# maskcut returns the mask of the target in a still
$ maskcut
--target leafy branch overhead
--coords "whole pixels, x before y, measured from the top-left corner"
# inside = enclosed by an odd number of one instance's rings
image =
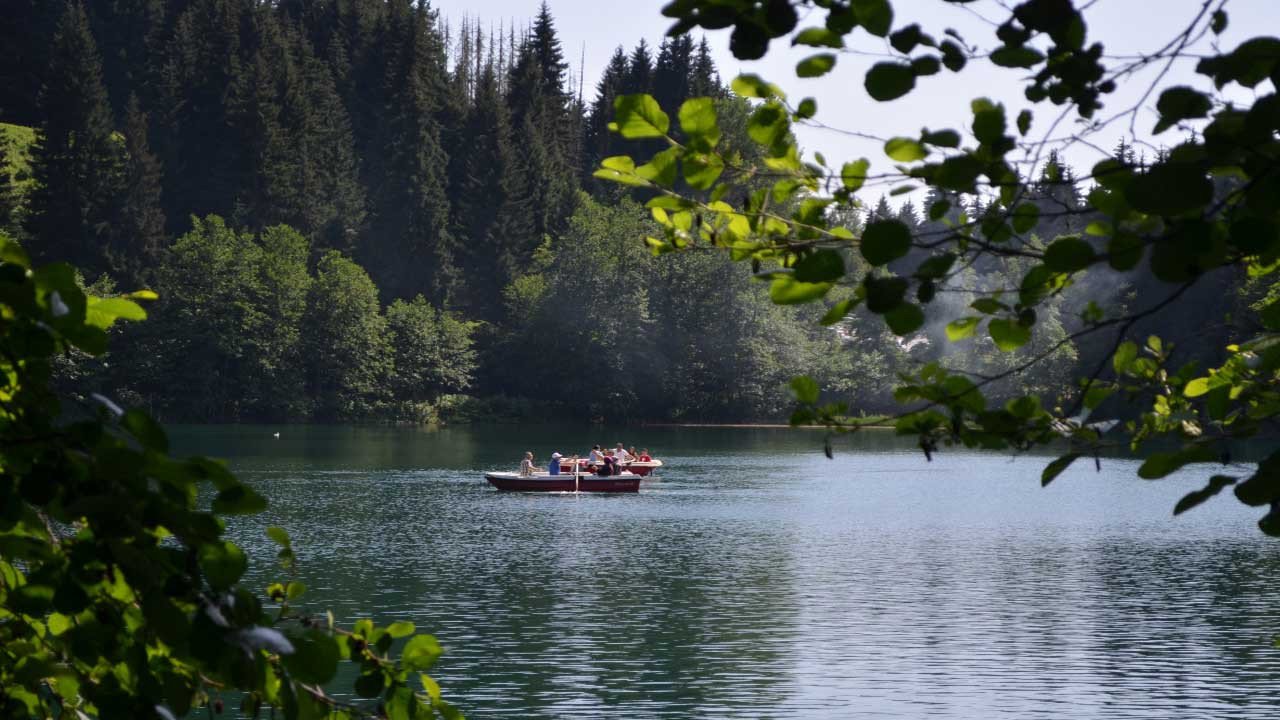
[[[604,159],[595,177],[639,188],[660,230],[644,240],[655,254],[714,247],[752,266],[776,304],[824,303],[823,325],[839,324],[857,310],[876,316],[905,341],[933,321],[946,323],[946,337],[957,343],[987,342],[1017,359],[997,374],[981,374],[932,361],[902,376],[894,397],[906,407],[896,420],[899,432],[916,436],[927,455],[941,443],[1021,450],[1066,440],[1073,450],[1050,465],[1042,480],[1048,484],[1076,460],[1125,447],[1145,458],[1138,475],[1155,480],[1189,465],[1216,465],[1220,474],[1177,505],[1178,514],[1231,486],[1242,503],[1263,507],[1262,530],[1280,536],[1280,454],[1273,453],[1255,467],[1232,463],[1233,440],[1276,432],[1280,393],[1280,293],[1266,291],[1227,348],[1211,348],[1213,367],[1185,362],[1171,343],[1130,336],[1176,311],[1195,285],[1223,273],[1271,289],[1280,260],[1280,97],[1280,38],[1257,36],[1228,49],[1191,47],[1228,27],[1224,3],[1207,0],[1161,51],[1135,57],[1111,56],[1089,36],[1083,3],[1070,0],[1027,0],[1011,7],[983,48],[950,29],[937,33],[900,17],[889,0],[824,1],[675,0],[664,7],[675,36],[698,29],[730,31],[732,52],[741,59],[759,59],[777,39],[817,50],[795,68],[799,78],[836,72],[841,54],[888,40],[893,54],[867,68],[861,85],[872,102],[889,102],[915,91],[919,79],[944,72],[959,75],[977,62],[1008,69],[1024,80],[1023,108],[981,97],[971,101],[969,126],[908,132],[884,140],[884,162],[859,157],[840,164],[802,154],[793,131],[819,114],[819,98],[791,102],[781,87],[754,74],[737,77],[732,91],[754,102],[746,130],[763,157],[755,164],[721,148],[716,106],[703,98],[686,101],[673,120],[646,94],[617,97],[613,130],[624,138],[662,141],[663,148],[643,162],[625,155]],[[1216,92],[1156,80],[1141,91],[1154,105],[1155,122],[1143,131],[1167,144],[1150,164],[1123,153],[1103,160],[1081,179],[1050,172],[1052,152],[1109,126],[1136,128],[1150,103],[1104,115],[1107,98],[1145,67],[1162,67],[1189,54]],[[985,392],[1085,337],[1108,348],[1091,372],[1064,381],[1051,393],[1031,393],[992,405]],[[1088,301],[1073,331],[1049,343],[1036,340],[1055,303],[1091,282],[1148,274],[1164,288],[1127,303]],[[925,232],[891,216],[852,223],[872,190],[897,194],[928,189],[927,216],[944,230]],[[836,432],[857,429],[842,403],[824,404],[817,386],[798,378],[795,423],[823,423]],[[995,258],[1019,265],[1004,286],[975,291],[963,284],[972,267]],[[1047,184],[1088,191],[1079,207],[1038,203],[1036,191]],[[1040,238],[1049,219],[1079,216],[1081,232]],[[938,299],[960,292],[976,295],[962,312]],[[1228,102],[1222,93],[1239,87],[1254,93],[1252,102]],[[1036,137],[1036,114],[1050,110],[1060,116]],[[1082,120],[1076,134],[1054,135],[1070,114]]]

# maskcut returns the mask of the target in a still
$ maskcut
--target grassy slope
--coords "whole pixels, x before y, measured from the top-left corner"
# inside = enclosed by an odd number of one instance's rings
[[[1,172],[7,172],[17,180],[17,186],[21,189],[26,189],[30,182],[29,150],[35,139],[35,132],[33,128],[5,123],[0,123],[0,132],[3,136],[3,141],[9,143],[8,163],[6,167],[0,168]]]

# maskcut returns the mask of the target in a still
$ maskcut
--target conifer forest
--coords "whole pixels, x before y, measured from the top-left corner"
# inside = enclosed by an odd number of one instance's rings
[[[659,421],[761,421],[787,417],[790,377],[806,374],[862,415],[891,411],[896,374],[951,352],[942,323],[899,338],[873,318],[818,325],[825,308],[774,304],[749,267],[719,253],[682,253],[653,260],[640,239],[650,232],[643,192],[594,179],[602,158],[652,152],[653,140],[625,140],[609,130],[616,97],[648,92],[671,114],[689,97],[714,97],[727,147],[751,161],[762,149],[747,136],[751,106],[722,82],[705,43],[688,34],[617,50],[606,68],[573,68],[545,3],[525,25],[443,19],[429,4],[402,0],[126,0],[80,3],[5,0],[6,14],[30,19],[0,29],[7,50],[0,64],[0,226],[38,261],[68,261],[82,272],[82,284],[101,293],[152,288],[158,295],[147,322],[114,329],[109,355],[61,361],[55,381],[72,393],[105,392],[171,421],[454,421],[540,417]],[[1122,305],[1144,293],[1144,274],[1094,277],[1053,299],[1032,345],[1015,354],[981,347],[955,360],[977,372],[998,371],[1053,346],[1052,358],[1009,380],[1004,393],[1051,392],[1111,349],[1069,339],[1090,301],[1103,297]],[[1170,339],[1226,337],[1232,324],[1247,323],[1260,291],[1243,274],[1193,288],[1200,300],[1161,333]],[[1091,219],[1079,210],[1083,188],[1053,156],[1042,167],[1032,200],[1044,210],[1036,234],[1045,240],[1082,231]],[[981,216],[958,197],[942,215],[939,190],[922,199],[871,204],[837,219],[852,230],[889,216],[924,234],[962,215]],[[964,271],[974,294],[939,299],[962,306],[1026,271],[1015,258],[987,258]],[[1116,156],[1138,165],[1150,160],[1121,145]],[[913,267],[920,257],[908,256],[890,266]]]

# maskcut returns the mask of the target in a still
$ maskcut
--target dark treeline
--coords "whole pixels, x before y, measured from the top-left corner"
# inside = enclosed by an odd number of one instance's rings
[[[29,148],[11,131],[0,141],[0,225],[41,261],[70,260],[100,292],[151,287],[161,294],[148,322],[122,330],[105,362],[68,364],[64,379],[78,389],[109,392],[175,420],[401,419],[558,413],[577,418],[757,420],[786,414],[788,377],[807,373],[858,411],[890,411],[895,373],[938,358],[985,374],[1009,368],[1080,328],[1091,297],[1138,303],[1160,290],[1155,280],[1114,275],[1066,292],[1048,308],[1031,346],[1021,354],[998,353],[989,342],[948,343],[943,324],[899,340],[875,318],[849,318],[831,331],[815,324],[822,310],[772,306],[748,270],[719,253],[688,252],[653,262],[636,238],[646,235],[645,212],[631,197],[590,177],[602,157],[651,151],[608,132],[615,96],[651,92],[670,114],[688,97],[716,97],[727,146],[751,161],[747,104],[724,89],[706,46],[684,37],[617,50],[586,97],[563,52],[546,4],[527,28],[491,27],[478,20],[450,27],[425,3],[397,0],[108,0],[84,3],[0,0],[8,21],[0,31],[0,121],[36,130]],[[1086,232],[1089,221],[1070,170],[1051,159],[1035,189],[1041,239]],[[1070,373],[1090,369],[1110,348],[1106,337],[1064,343],[1043,366],[1008,383],[1009,390],[1060,388]],[[1186,328],[1162,328],[1160,334],[1212,340],[1227,331],[1220,318],[1242,303],[1236,278],[1202,285]],[[863,217],[842,218],[851,229],[889,215],[924,233],[946,233],[948,222],[981,217],[983,208],[954,205],[936,219],[922,216],[941,196],[893,207],[883,200]],[[964,289],[1000,288],[1026,269],[993,259],[968,269]],[[944,297],[963,316],[973,293],[960,291]],[[921,258],[898,261],[907,273]],[[1141,162],[1121,147],[1121,160]]]
[[[776,414],[785,401],[784,382],[794,368],[767,343],[768,323],[752,327],[739,301],[756,290],[728,260],[701,258],[681,274],[651,269],[618,207],[644,212],[590,177],[602,157],[639,150],[608,132],[614,98],[623,93],[652,92],[671,113],[690,96],[711,96],[742,119],[748,110],[722,87],[707,47],[686,37],[618,50],[587,98],[581,95],[545,3],[527,28],[446,24],[426,3],[397,0],[124,0],[85,3],[4,0],[6,53],[0,64],[0,120],[37,131],[31,148],[3,147],[30,168],[26,177],[2,173],[3,223],[39,261],[69,260],[98,291],[156,288],[150,322],[122,332],[108,361],[67,370],[76,387],[114,392],[175,420],[429,418],[442,409],[503,413],[539,408],[585,416],[744,418]],[[676,292],[710,278],[736,291],[715,295]],[[757,302],[760,311],[799,331],[802,319]]]

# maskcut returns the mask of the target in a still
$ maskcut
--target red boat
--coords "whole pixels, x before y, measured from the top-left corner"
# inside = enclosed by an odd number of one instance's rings
[[[649,461],[633,461],[620,464],[624,471],[629,471],[634,474],[641,477],[647,476],[663,465],[661,460],[654,459]],[[573,474],[573,460],[566,458],[561,460],[561,472]],[[584,473],[589,461],[580,458],[578,462]]]
[[[525,476],[512,472],[490,472],[485,474],[486,480],[500,491],[586,492],[639,492],[640,476],[632,473],[610,476],[601,476],[581,474],[576,476],[571,472],[566,474],[554,475],[543,473]]]

